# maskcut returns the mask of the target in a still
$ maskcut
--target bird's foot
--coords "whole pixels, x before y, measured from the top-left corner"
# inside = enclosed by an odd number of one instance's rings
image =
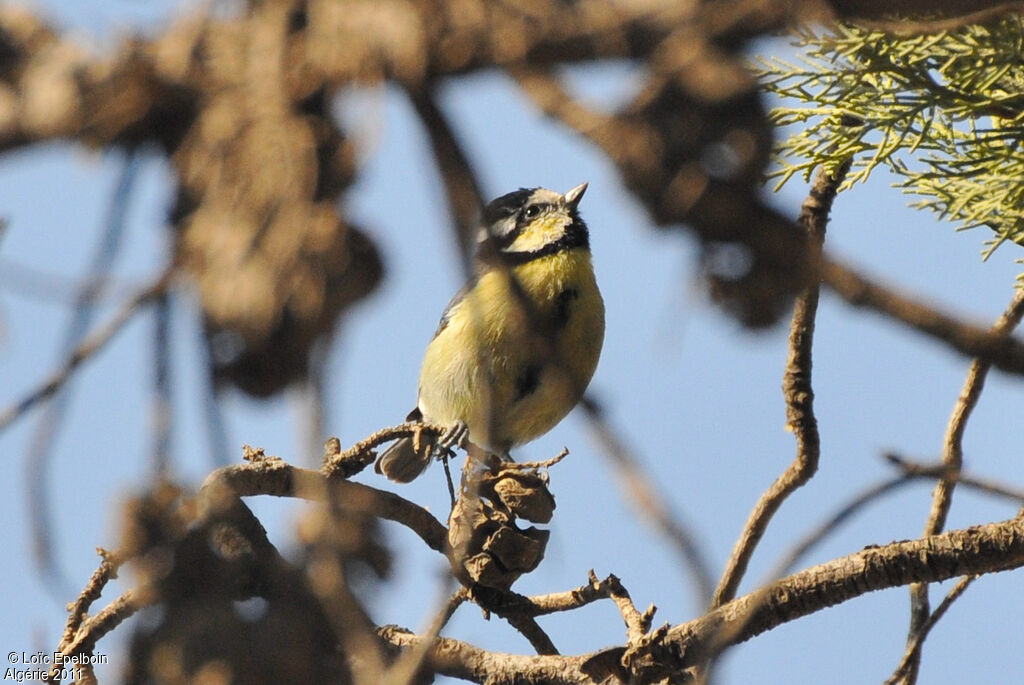
[[[438,459],[454,456],[454,449],[459,448],[464,448],[468,441],[469,430],[466,423],[461,421],[455,423],[447,429],[440,435],[433,448],[433,456]]]

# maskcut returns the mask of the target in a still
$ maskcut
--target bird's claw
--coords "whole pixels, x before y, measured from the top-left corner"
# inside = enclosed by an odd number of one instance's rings
[[[439,437],[433,448],[433,456],[438,459],[454,456],[454,448],[463,448],[467,444],[469,431],[467,424],[461,421],[454,424],[447,429]]]

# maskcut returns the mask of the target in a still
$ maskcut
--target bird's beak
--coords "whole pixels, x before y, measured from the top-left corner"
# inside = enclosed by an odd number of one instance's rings
[[[580,201],[588,186],[587,181],[567,191],[563,196],[563,201],[570,209],[575,209]]]

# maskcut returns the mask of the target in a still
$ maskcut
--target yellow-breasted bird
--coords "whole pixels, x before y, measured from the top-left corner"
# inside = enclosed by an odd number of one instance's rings
[[[576,209],[588,185],[584,183],[562,194],[544,188],[520,189],[497,198],[484,209],[474,278],[456,294],[444,311],[434,337],[426,349],[419,380],[418,404],[408,418],[452,427],[445,435],[433,441],[422,439],[418,453],[411,438],[401,439],[382,454],[375,468],[392,480],[409,483],[425,469],[438,447],[446,449],[466,436],[472,444],[508,459],[509,449],[537,438],[555,426],[580,400],[597,366],[604,337],[604,304],[593,272],[587,227]]]

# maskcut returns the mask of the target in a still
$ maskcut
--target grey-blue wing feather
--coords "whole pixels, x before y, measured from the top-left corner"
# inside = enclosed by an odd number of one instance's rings
[[[465,297],[475,285],[475,278],[461,287],[450,300],[443,311],[437,328],[433,336],[435,338],[447,327],[454,309]]]

